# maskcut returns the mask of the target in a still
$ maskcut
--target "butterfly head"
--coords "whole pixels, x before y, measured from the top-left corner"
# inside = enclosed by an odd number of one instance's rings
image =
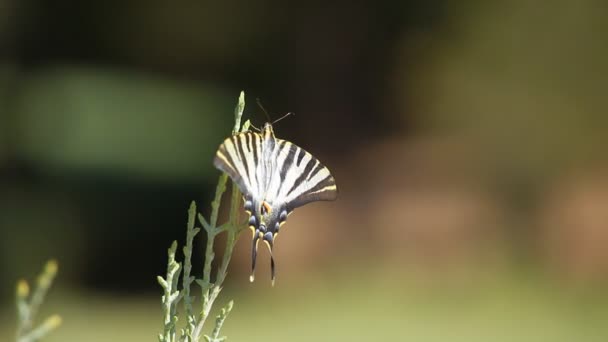
[[[277,207],[266,201],[263,200],[257,204],[255,201],[246,201],[245,208],[250,214],[249,222],[249,226],[253,233],[252,242],[252,269],[250,279],[253,282],[256,263],[258,245],[261,240],[267,246],[270,253],[271,261],[271,279],[274,284],[275,270],[273,255],[272,254],[275,240],[281,226],[285,222],[288,213],[286,209]]]
[[[272,124],[270,122],[266,122],[268,123],[265,123],[262,129],[262,134],[266,139],[270,138],[274,138],[274,133]]]

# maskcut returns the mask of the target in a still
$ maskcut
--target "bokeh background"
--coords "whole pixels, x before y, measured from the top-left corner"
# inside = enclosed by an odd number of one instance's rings
[[[232,341],[602,341],[608,340],[608,173],[607,134],[608,27],[605,4],[593,0],[538,2],[428,1],[322,2],[244,1],[77,1],[3,0],[0,11],[0,341],[12,340],[14,325],[13,292],[17,278],[33,279],[48,258],[57,258],[61,272],[42,313],[58,312],[65,322],[47,341],[152,341],[161,328],[160,289],[155,279],[166,268],[166,249],[173,240],[184,241],[187,206],[195,199],[205,214],[219,173],[211,164],[214,151],[232,127],[234,106],[241,88],[247,92],[246,117],[260,127],[267,119],[254,100],[258,97],[274,119],[289,111],[297,113],[275,125],[276,134],[309,150],[333,171],[341,194],[337,202],[309,204],[292,214],[277,244],[278,279],[275,288],[269,286],[267,253],[261,252],[256,283],[248,283],[250,245],[248,233],[240,240],[220,304],[233,297],[237,303],[223,330]],[[201,252],[195,255],[195,267],[202,268]]]

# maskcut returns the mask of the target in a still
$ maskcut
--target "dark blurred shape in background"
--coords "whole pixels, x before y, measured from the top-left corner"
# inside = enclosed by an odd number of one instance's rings
[[[219,173],[211,164],[213,153],[232,126],[232,111],[241,88],[247,92],[246,114],[258,128],[267,118],[254,102],[258,97],[274,119],[290,111],[297,114],[275,125],[276,136],[295,142],[321,159],[334,173],[340,192],[339,201],[304,207],[291,216],[276,251],[279,262],[279,282],[317,290],[332,299],[335,284],[349,284],[355,291],[373,283],[378,293],[398,301],[409,308],[407,285],[421,284],[464,291],[489,283],[503,285],[512,296],[529,279],[547,278],[548,287],[583,289],[597,301],[607,295],[601,289],[608,277],[608,121],[606,95],[608,76],[608,23],[604,4],[594,1],[556,1],[549,4],[521,1],[502,3],[428,1],[387,1],[322,4],[306,2],[188,1],[177,3],[158,1],[5,1],[0,6],[0,306],[7,307],[16,278],[34,273],[51,256],[61,261],[60,284],[71,290],[111,296],[142,294],[155,298],[160,292],[154,280],[165,268],[166,249],[172,239],[184,239],[186,211],[191,199],[206,209]],[[245,292],[249,242],[241,240],[231,269],[230,286]],[[545,329],[533,326],[508,340],[546,340]],[[567,341],[580,339],[581,324],[554,334]],[[553,301],[521,316],[552,315]],[[389,340],[406,335],[383,318]],[[414,322],[412,336],[436,336]],[[604,341],[608,331],[592,325],[593,335]],[[332,340],[347,340],[337,323]],[[496,332],[490,328],[482,340],[494,340]],[[608,313],[607,305],[596,305],[598,315]],[[407,312],[391,311],[390,317],[409,317]],[[495,321],[513,318],[501,310]],[[556,321],[576,316],[578,307]]]

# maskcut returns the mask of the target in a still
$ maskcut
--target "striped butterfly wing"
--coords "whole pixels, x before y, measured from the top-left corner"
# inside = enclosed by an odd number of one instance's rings
[[[260,157],[263,157],[262,152],[262,135],[252,132],[246,132],[238,134],[226,139],[220,146],[214,159],[214,166],[227,174],[239,188],[245,197],[250,198],[261,193],[261,189],[265,176],[265,164],[261,163]]]
[[[328,201],[335,200],[337,196],[337,190],[334,178],[326,167],[317,159],[309,153],[300,147],[285,140],[276,139],[276,157],[272,159],[274,162],[271,181],[267,193],[267,198],[276,203],[284,204],[288,211],[292,211],[294,209],[314,201]]]
[[[335,200],[337,196],[337,190],[334,178],[326,167],[308,152],[292,143],[281,139],[273,139],[265,141],[260,134],[252,132],[245,132],[227,138],[217,151],[214,164],[217,168],[227,173],[237,185],[246,198],[259,201],[264,200],[277,205],[284,206],[290,211],[301,206],[314,201],[326,201]]]

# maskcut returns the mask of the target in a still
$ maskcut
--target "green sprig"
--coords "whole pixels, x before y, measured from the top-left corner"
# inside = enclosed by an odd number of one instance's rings
[[[220,331],[228,315],[233,307],[233,302],[232,300],[221,310],[220,314],[216,318],[216,325],[212,332],[212,336],[205,336],[205,340],[208,342],[221,342],[226,340],[226,337],[220,337]]]
[[[159,336],[160,342],[174,342],[178,340],[186,342],[198,342],[203,336],[207,341],[220,342],[227,338],[218,336],[225,320],[234,305],[232,300],[222,309],[215,322],[215,326],[210,336],[201,334],[215,302],[221,291],[234,248],[240,234],[246,226],[246,222],[239,222],[240,205],[242,197],[237,187],[233,184],[231,194],[230,211],[228,221],[222,224],[218,225],[220,207],[228,179],[226,173],[219,176],[214,198],[211,204],[211,212],[208,220],[198,212],[193,201],[188,212],[186,244],[183,249],[184,259],[183,265],[182,290],[178,290],[179,273],[182,269],[180,264],[175,260],[176,242],[169,249],[169,259],[166,278],[158,277],[159,283],[164,290],[164,294],[162,298],[164,317],[164,331]],[[191,276],[192,266],[191,260],[192,254],[194,237],[202,230],[195,227],[197,218],[205,233],[206,237],[202,280]],[[212,282],[212,267],[215,256],[214,247],[215,238],[222,233],[226,233],[227,237],[224,252],[215,277],[216,281]],[[248,131],[250,124],[248,119],[241,127],[241,120],[245,105],[245,94],[241,91],[235,111],[235,124],[231,134]],[[194,298],[191,294],[190,287],[194,281],[201,287],[201,306],[198,316],[194,314]],[[182,298],[186,316],[185,327],[180,330],[180,336],[176,336],[176,324],[178,320],[177,307]]]
[[[42,272],[37,279],[36,286],[30,298],[30,287],[26,280],[21,280],[17,283],[16,294],[16,302],[18,317],[18,325],[16,337],[16,342],[32,342],[37,341],[59,326],[62,321],[61,317],[57,315],[53,315],[44,320],[39,326],[33,326],[39,309],[43,302],[56,276],[58,269],[58,263],[54,260],[49,260],[46,264]]]
[[[177,288],[181,266],[175,259],[175,255],[177,247],[177,242],[174,241],[168,251],[168,263],[166,277],[165,279],[160,276],[157,277],[158,282],[164,290],[164,294],[162,297],[163,310],[164,316],[164,326],[163,333],[159,335],[159,341],[164,342],[171,342],[175,341],[176,335],[176,324],[178,320],[177,314],[177,306],[180,300],[179,291]]]

